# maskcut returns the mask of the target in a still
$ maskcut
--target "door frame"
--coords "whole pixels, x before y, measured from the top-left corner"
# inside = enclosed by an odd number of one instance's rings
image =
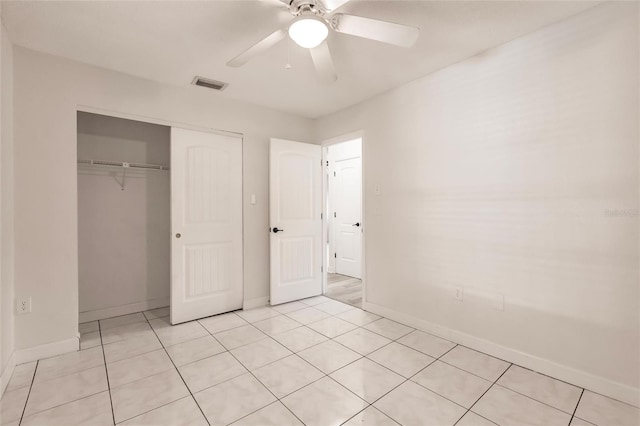
[[[361,142],[361,183],[362,187],[361,194],[361,212],[362,210],[361,227],[362,236],[361,243],[361,265],[362,269],[361,273],[363,310],[366,305],[366,234],[365,186],[365,155],[366,149],[365,138],[365,134],[363,130],[359,130],[321,141],[323,166],[322,169],[322,180],[323,210],[325,209],[327,201],[327,181],[325,177],[327,150],[329,146],[360,138]],[[327,217],[322,221],[323,247],[323,264],[322,291],[324,295],[327,290],[327,286],[328,264],[327,260],[326,249],[328,242],[328,228],[329,218]]]

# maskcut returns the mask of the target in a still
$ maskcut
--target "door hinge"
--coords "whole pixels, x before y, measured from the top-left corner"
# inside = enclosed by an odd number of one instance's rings
[[[323,272],[323,266],[321,266],[321,272]]]
[[[334,253],[334,258],[337,258],[337,253]]]
[[[334,174],[333,172],[334,177],[336,177],[336,173],[334,170]]]
[[[326,164],[327,168],[329,166],[329,162],[327,159]]]
[[[337,216],[335,211],[334,214],[334,218],[338,217]]]
[[[321,220],[323,220],[323,213],[321,213]]]

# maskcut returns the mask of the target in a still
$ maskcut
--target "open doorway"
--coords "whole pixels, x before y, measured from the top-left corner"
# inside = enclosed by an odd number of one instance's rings
[[[324,232],[326,263],[326,276],[324,288],[324,296],[361,308],[363,307],[363,259],[362,156],[362,137],[339,140],[323,147],[324,169],[324,211],[326,219]]]

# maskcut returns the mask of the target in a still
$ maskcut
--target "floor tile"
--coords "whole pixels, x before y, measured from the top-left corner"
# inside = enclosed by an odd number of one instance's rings
[[[505,387],[568,413],[573,414],[580,398],[582,389],[569,384],[515,365],[512,365],[498,381],[497,383]]]
[[[81,334],[85,334],[86,333],[99,331],[99,325],[98,321],[90,321],[92,322],[87,322],[79,324],[78,328],[78,332]]]
[[[579,418],[574,416],[571,421],[570,425],[568,426],[597,426],[592,423],[590,423]]]
[[[452,425],[466,413],[465,409],[442,397],[410,381],[409,380],[386,395],[374,404],[375,407],[399,423],[403,425],[441,426]]]
[[[277,400],[261,383],[250,374],[245,374],[205,390],[194,395],[198,404],[211,424],[220,425],[227,425],[270,404]]]
[[[433,335],[416,330],[399,339],[398,342],[424,353],[435,358],[439,358],[448,351],[457,345],[456,344],[447,340],[438,337]]]
[[[246,325],[244,326],[214,334],[214,337],[225,347],[229,350],[237,348],[269,337],[251,325]]]
[[[292,354],[292,352],[287,349],[275,340],[268,338],[230,351],[247,369],[254,370],[279,359],[283,358]]]
[[[353,394],[333,380],[328,377],[325,377],[305,387],[282,399],[281,402],[288,408],[307,426],[316,426],[339,425],[366,407],[367,403]]]
[[[314,296],[316,297],[312,297],[305,299],[300,300],[300,302],[304,304],[309,306],[313,306],[318,304],[327,302],[333,300],[324,296]]]
[[[270,318],[253,323],[254,326],[270,336],[277,334],[300,327],[301,324],[285,316],[281,315],[279,316]]]
[[[23,387],[11,391],[7,391],[2,395],[2,399],[0,399],[0,424],[4,425],[5,423],[9,423],[15,421],[19,421],[23,413],[29,392],[29,387]]]
[[[434,361],[434,358],[428,356],[422,353],[394,342],[366,356],[376,362],[407,378],[409,378]]]
[[[330,315],[324,312],[318,310],[312,307],[307,307],[307,308],[288,313],[287,316],[301,324],[306,325],[330,317]]]
[[[380,316],[364,311],[360,309],[352,309],[336,315],[339,318],[357,325],[362,326],[377,320],[381,318]]]
[[[298,353],[301,357],[311,364],[325,373],[328,374],[362,357],[357,353],[333,341],[330,340],[309,348]]]
[[[274,335],[273,338],[293,352],[298,352],[305,349],[328,340],[326,337],[307,327],[300,327],[284,333]]]
[[[370,406],[353,417],[342,426],[400,426],[396,422],[372,406]]]
[[[163,307],[145,311],[143,313],[145,317],[149,320],[160,318],[167,317],[170,315],[170,309],[167,305],[167,307]]]
[[[441,360],[492,382],[498,379],[503,372],[508,368],[510,364],[504,361],[462,346],[457,346],[444,355]]]
[[[64,404],[107,390],[107,379],[104,365],[103,365],[39,383],[34,383],[31,390],[25,413],[28,416],[53,407]]]
[[[189,392],[177,371],[175,370],[170,370],[115,388],[111,389],[113,408],[116,423],[119,423],[188,396]]]
[[[83,350],[93,348],[101,345],[101,339],[99,330],[98,331],[90,332],[81,334],[80,339],[80,349]]]
[[[201,426],[208,426],[208,423],[193,398],[188,396],[130,419],[122,424],[128,426],[174,426],[178,425]]]
[[[354,307],[350,305],[338,301],[332,300],[328,301],[320,304],[314,305],[314,308],[321,311],[331,315],[335,315],[354,309]]]
[[[394,340],[399,338],[409,333],[414,330],[414,329],[399,323],[389,320],[385,318],[380,318],[382,319],[369,323],[363,327],[367,329],[390,339]]]
[[[39,361],[37,370],[35,376],[34,383],[38,383],[42,382],[99,366],[104,365],[104,358],[101,346],[85,350],[72,352],[50,358],[44,359]]]
[[[616,425],[617,426],[628,426],[640,424],[640,410],[637,408],[619,401],[604,396],[585,390],[574,416],[600,426]]]
[[[211,334],[215,334],[224,331],[243,326],[249,324],[243,319],[234,313],[227,313],[206,318],[199,320],[200,324],[208,330]]]
[[[282,314],[286,314],[297,310],[303,309],[308,307],[309,306],[305,304],[298,301],[293,301],[295,302],[291,302],[273,306],[271,306],[271,308]]]
[[[146,322],[138,322],[101,331],[103,345],[105,345],[116,342],[131,339],[138,339],[147,338],[155,335],[149,324]]]
[[[245,320],[250,323],[252,323],[280,315],[281,314],[267,306],[248,310],[237,311],[237,315],[238,315]]]
[[[131,357],[163,348],[155,334],[151,331],[150,333],[138,338],[118,341],[118,342],[107,344],[103,346],[106,360],[108,364],[110,363],[119,361]]]
[[[334,338],[334,340],[363,355],[366,355],[392,342],[391,340],[372,332],[362,328],[358,328]]]
[[[362,358],[336,371],[329,376],[367,402],[372,403],[397,386],[406,380],[403,377],[383,367],[376,363],[365,358]]]
[[[105,426],[113,424],[113,419],[109,392],[105,391],[82,399],[58,406],[24,418],[21,424],[24,426],[44,426],[48,425],[55,426],[59,425],[70,426],[79,426],[86,425]]]
[[[208,335],[203,337],[174,345],[166,348],[167,352],[173,361],[178,366],[183,365],[225,352],[225,348],[215,339],[212,336]]]
[[[176,325],[171,325],[168,317],[151,320],[149,323],[152,327],[163,345],[166,347],[208,335],[209,333],[196,321],[189,322]]]
[[[190,390],[194,393],[245,373],[247,370],[229,353],[225,352],[202,360],[179,367],[179,371]]]
[[[122,326],[139,322],[146,322],[145,316],[140,312],[106,319],[99,321],[100,325],[100,330],[103,331],[107,330],[111,328]]]
[[[357,328],[357,326],[353,324],[335,317],[331,317],[309,324],[308,327],[326,336],[327,337],[332,338]]]
[[[496,424],[484,418],[473,412],[469,411],[460,420],[455,426],[494,426]]]
[[[163,348],[155,351],[122,360],[108,365],[107,371],[109,380],[109,386],[112,388],[150,376],[175,368],[169,357]]]
[[[324,376],[323,373],[296,355],[292,355],[258,369],[253,372],[258,379],[277,397],[281,398]]]
[[[439,361],[436,361],[414,376],[411,380],[456,403],[466,408],[470,408],[489,388],[493,383],[460,369]]]
[[[277,401],[233,423],[233,426],[304,426],[281,402]]]
[[[473,406],[472,411],[500,425],[524,424],[534,426],[543,426],[568,425],[571,419],[571,415],[497,385],[495,385]]]
[[[31,385],[35,371],[36,367],[36,361],[16,366],[14,370],[10,380],[5,391],[7,392]]]

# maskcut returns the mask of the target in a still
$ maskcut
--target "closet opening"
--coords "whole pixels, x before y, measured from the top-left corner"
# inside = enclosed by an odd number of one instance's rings
[[[79,317],[80,323],[102,319],[169,306],[171,275],[171,226],[170,177],[171,127],[84,112],[77,112],[77,140]]]

